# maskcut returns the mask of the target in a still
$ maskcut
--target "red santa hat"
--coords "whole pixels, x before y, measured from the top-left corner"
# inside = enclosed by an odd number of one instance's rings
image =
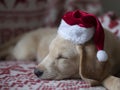
[[[58,34],[65,39],[69,40],[76,44],[83,44],[90,40],[92,37],[94,40],[94,42],[96,47],[98,51],[97,52],[97,57],[100,62],[103,62],[107,60],[108,58],[107,53],[103,50],[104,46],[104,32],[103,28],[101,24],[97,18],[97,17],[91,14],[78,10],[75,11],[67,12],[63,17],[61,21],[61,23],[58,29]]]

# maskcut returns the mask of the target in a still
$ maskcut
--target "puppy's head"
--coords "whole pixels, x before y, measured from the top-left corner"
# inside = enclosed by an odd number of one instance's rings
[[[40,64],[38,64],[37,68],[35,70],[36,75],[40,78],[43,79],[59,79],[70,78],[79,77],[79,60],[80,56],[79,58],[79,53],[78,53],[76,45],[69,41],[64,39],[59,36],[57,36],[51,43],[49,47],[49,51],[48,55],[44,58]]]
[[[49,52],[47,56],[40,62],[35,70],[35,73],[39,78],[44,79],[58,79],[75,78],[80,78],[84,79],[85,78],[89,78],[97,80],[101,80],[107,76],[105,75],[109,75],[106,72],[108,68],[107,67],[108,62],[102,62],[102,63],[97,60],[96,54],[97,50],[95,46],[92,41],[85,43],[87,44],[81,45],[77,45],[72,43],[71,41],[64,39],[58,35],[51,43],[49,47]],[[102,73],[102,77],[101,75]]]

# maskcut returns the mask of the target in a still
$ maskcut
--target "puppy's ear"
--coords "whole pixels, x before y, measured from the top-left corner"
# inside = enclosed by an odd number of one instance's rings
[[[109,71],[110,67],[109,68],[110,64],[109,66],[109,60],[108,60],[105,62],[100,62],[98,61],[96,56],[97,50],[93,43],[94,42],[89,42],[83,45],[79,45],[78,47],[79,47],[80,58],[79,67],[79,74],[82,79],[93,84],[95,84],[99,82],[103,81],[103,79],[107,77],[109,75]]]

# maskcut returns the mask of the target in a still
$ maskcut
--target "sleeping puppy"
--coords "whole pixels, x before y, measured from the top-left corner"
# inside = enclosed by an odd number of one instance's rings
[[[104,36],[104,31],[101,24],[98,19],[94,15],[78,10],[75,11],[67,12],[63,17],[57,32],[57,30],[38,30],[34,32],[32,32],[26,35],[21,39],[15,47],[12,52],[14,56],[18,59],[24,60],[25,59],[31,59],[35,57],[36,57],[39,62],[39,63],[34,72],[39,78],[44,79],[57,79],[76,78],[80,78],[85,81],[91,84],[91,86],[103,84],[105,87],[111,90],[119,90],[120,86],[120,78],[115,77],[113,76],[120,72],[120,65],[119,67],[120,61],[119,55],[120,51],[120,46],[119,48],[120,42],[116,37],[107,31],[105,31],[105,39]]]
[[[36,57],[39,63],[36,68],[35,71],[35,73],[39,78],[44,79],[57,79],[76,78],[80,78],[90,83],[92,84],[90,85],[98,85],[102,83],[104,86],[110,90],[119,90],[120,86],[120,79],[116,77],[115,77],[111,75],[116,75],[120,70],[120,65],[119,67],[120,61],[119,56],[120,50],[120,46],[119,48],[120,42],[114,35],[109,32],[105,30],[105,49],[108,54],[109,58],[109,60],[103,63],[96,60],[96,51],[97,51],[94,44],[92,40],[88,42],[83,45],[77,45],[68,40],[67,40],[56,34],[57,29],[50,29],[46,28],[48,29],[40,29],[33,32],[29,33],[22,37],[20,41],[17,43],[12,52],[13,55],[16,59],[21,60],[25,60],[32,59]]]

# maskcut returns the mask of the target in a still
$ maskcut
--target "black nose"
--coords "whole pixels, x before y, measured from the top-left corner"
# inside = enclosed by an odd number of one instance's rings
[[[42,75],[43,73],[43,71],[38,70],[40,69],[35,68],[34,70],[34,74],[38,77]]]

